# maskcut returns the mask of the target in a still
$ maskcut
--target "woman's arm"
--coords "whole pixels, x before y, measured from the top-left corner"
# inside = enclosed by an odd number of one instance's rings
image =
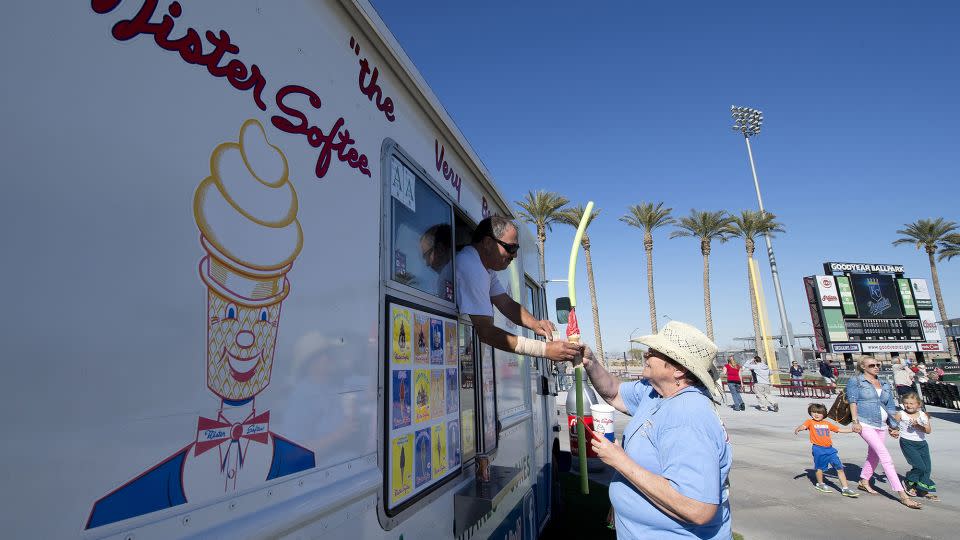
[[[631,414],[619,393],[621,381],[609,373],[595,358],[591,349],[585,346],[583,356],[583,366],[586,371],[589,378],[596,390],[605,401],[616,409],[626,414]]]
[[[591,440],[592,448],[602,460],[622,474],[651,502],[667,515],[682,522],[703,525],[710,522],[716,513],[719,505],[706,503],[684,496],[675,489],[665,477],[653,473],[633,461],[619,445],[610,442],[606,438],[597,436]]]
[[[890,427],[895,429],[899,429],[899,422],[901,418],[900,412],[896,409],[896,399],[888,384],[883,384],[882,388],[887,392],[887,399],[880,404],[884,407],[888,415],[887,422]]]
[[[849,404],[852,420],[852,424],[851,428],[854,433],[859,433],[863,430],[859,422],[858,417],[857,404],[850,400]]]

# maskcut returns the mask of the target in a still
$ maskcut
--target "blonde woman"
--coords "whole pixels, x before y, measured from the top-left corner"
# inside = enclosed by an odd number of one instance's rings
[[[883,467],[890,488],[897,493],[900,503],[912,509],[921,509],[921,504],[908,496],[901,483],[885,443],[887,432],[895,438],[899,437],[899,428],[900,414],[896,408],[896,398],[888,384],[879,380],[880,361],[871,357],[862,357],[858,363],[859,373],[847,382],[846,393],[850,406],[853,423],[852,428],[855,433],[859,433],[868,446],[868,453],[862,468],[858,489],[874,495],[877,493],[870,484],[870,480],[878,464]]]

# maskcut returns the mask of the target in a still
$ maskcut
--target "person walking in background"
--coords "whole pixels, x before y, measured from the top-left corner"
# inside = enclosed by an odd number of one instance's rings
[[[940,501],[939,497],[935,493],[937,488],[931,478],[932,467],[928,444],[925,437],[932,432],[932,426],[929,418],[921,409],[921,402],[918,394],[911,392],[902,396],[901,401],[903,408],[899,424],[900,436],[899,442],[901,450],[905,458],[912,468],[905,474],[907,494],[913,496],[921,496],[933,501]]]
[[[894,361],[892,368],[894,381],[896,387],[897,397],[902,396],[907,393],[912,391],[913,381],[915,376],[913,372],[904,364],[902,359],[896,358]]]
[[[878,464],[883,467],[889,487],[897,493],[901,503],[911,509],[921,509],[921,504],[909,497],[900,481],[890,455],[885,446],[885,439],[888,432],[884,425],[889,426],[889,434],[895,438],[899,436],[898,424],[901,416],[896,407],[896,401],[888,384],[879,380],[880,362],[872,357],[862,357],[859,361],[858,366],[860,373],[849,379],[846,386],[846,394],[853,419],[852,430],[861,436],[868,446],[868,453],[861,470],[861,477],[857,488],[871,494],[878,494],[869,483]]]
[[[829,360],[820,358],[818,362],[818,370],[821,377],[823,378],[825,387],[826,386],[834,387],[830,389],[832,394],[834,391],[835,384],[834,372]]]
[[[798,396],[802,395],[803,374],[804,370],[797,360],[793,360],[789,370],[791,378],[791,384],[794,395]]]
[[[778,404],[771,399],[770,370],[766,363],[759,356],[755,355],[751,361],[747,363],[742,367],[741,372],[746,371],[751,371],[754,375],[754,383],[753,388],[758,400],[758,408],[761,410],[767,410],[773,412],[777,412],[779,408]]]
[[[727,385],[734,402],[733,409],[739,411],[745,410],[745,404],[740,393],[741,385],[740,368],[733,355],[729,356],[725,367],[727,378]]]
[[[841,495],[854,498],[858,497],[858,493],[849,487],[844,471],[844,467],[836,449],[832,447],[831,432],[852,433],[852,428],[842,428],[825,419],[828,411],[824,405],[819,403],[811,403],[808,407],[808,414],[811,418],[807,420],[796,428],[794,432],[796,434],[803,430],[809,431],[815,470],[816,482],[815,489],[828,494],[831,490],[825,486],[823,474],[829,467],[833,467],[836,472],[841,484]]]

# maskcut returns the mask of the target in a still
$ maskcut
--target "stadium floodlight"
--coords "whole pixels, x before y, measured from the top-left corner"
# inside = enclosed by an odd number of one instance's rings
[[[763,113],[759,110],[747,107],[732,106],[731,111],[734,121],[733,130],[742,133],[745,139],[759,206],[761,213],[765,212],[750,143],[750,138],[759,134],[763,119]],[[764,234],[780,318],[786,340],[789,361],[802,360],[795,355],[792,330],[790,326],[785,307],[770,234]]]

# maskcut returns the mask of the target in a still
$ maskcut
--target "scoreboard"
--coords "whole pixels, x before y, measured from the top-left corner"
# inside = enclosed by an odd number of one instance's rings
[[[804,285],[808,300],[817,348],[821,352],[845,353],[904,352],[938,352],[946,350],[936,318],[926,280],[906,278],[902,265],[828,262],[824,264],[824,274],[804,277]]]

